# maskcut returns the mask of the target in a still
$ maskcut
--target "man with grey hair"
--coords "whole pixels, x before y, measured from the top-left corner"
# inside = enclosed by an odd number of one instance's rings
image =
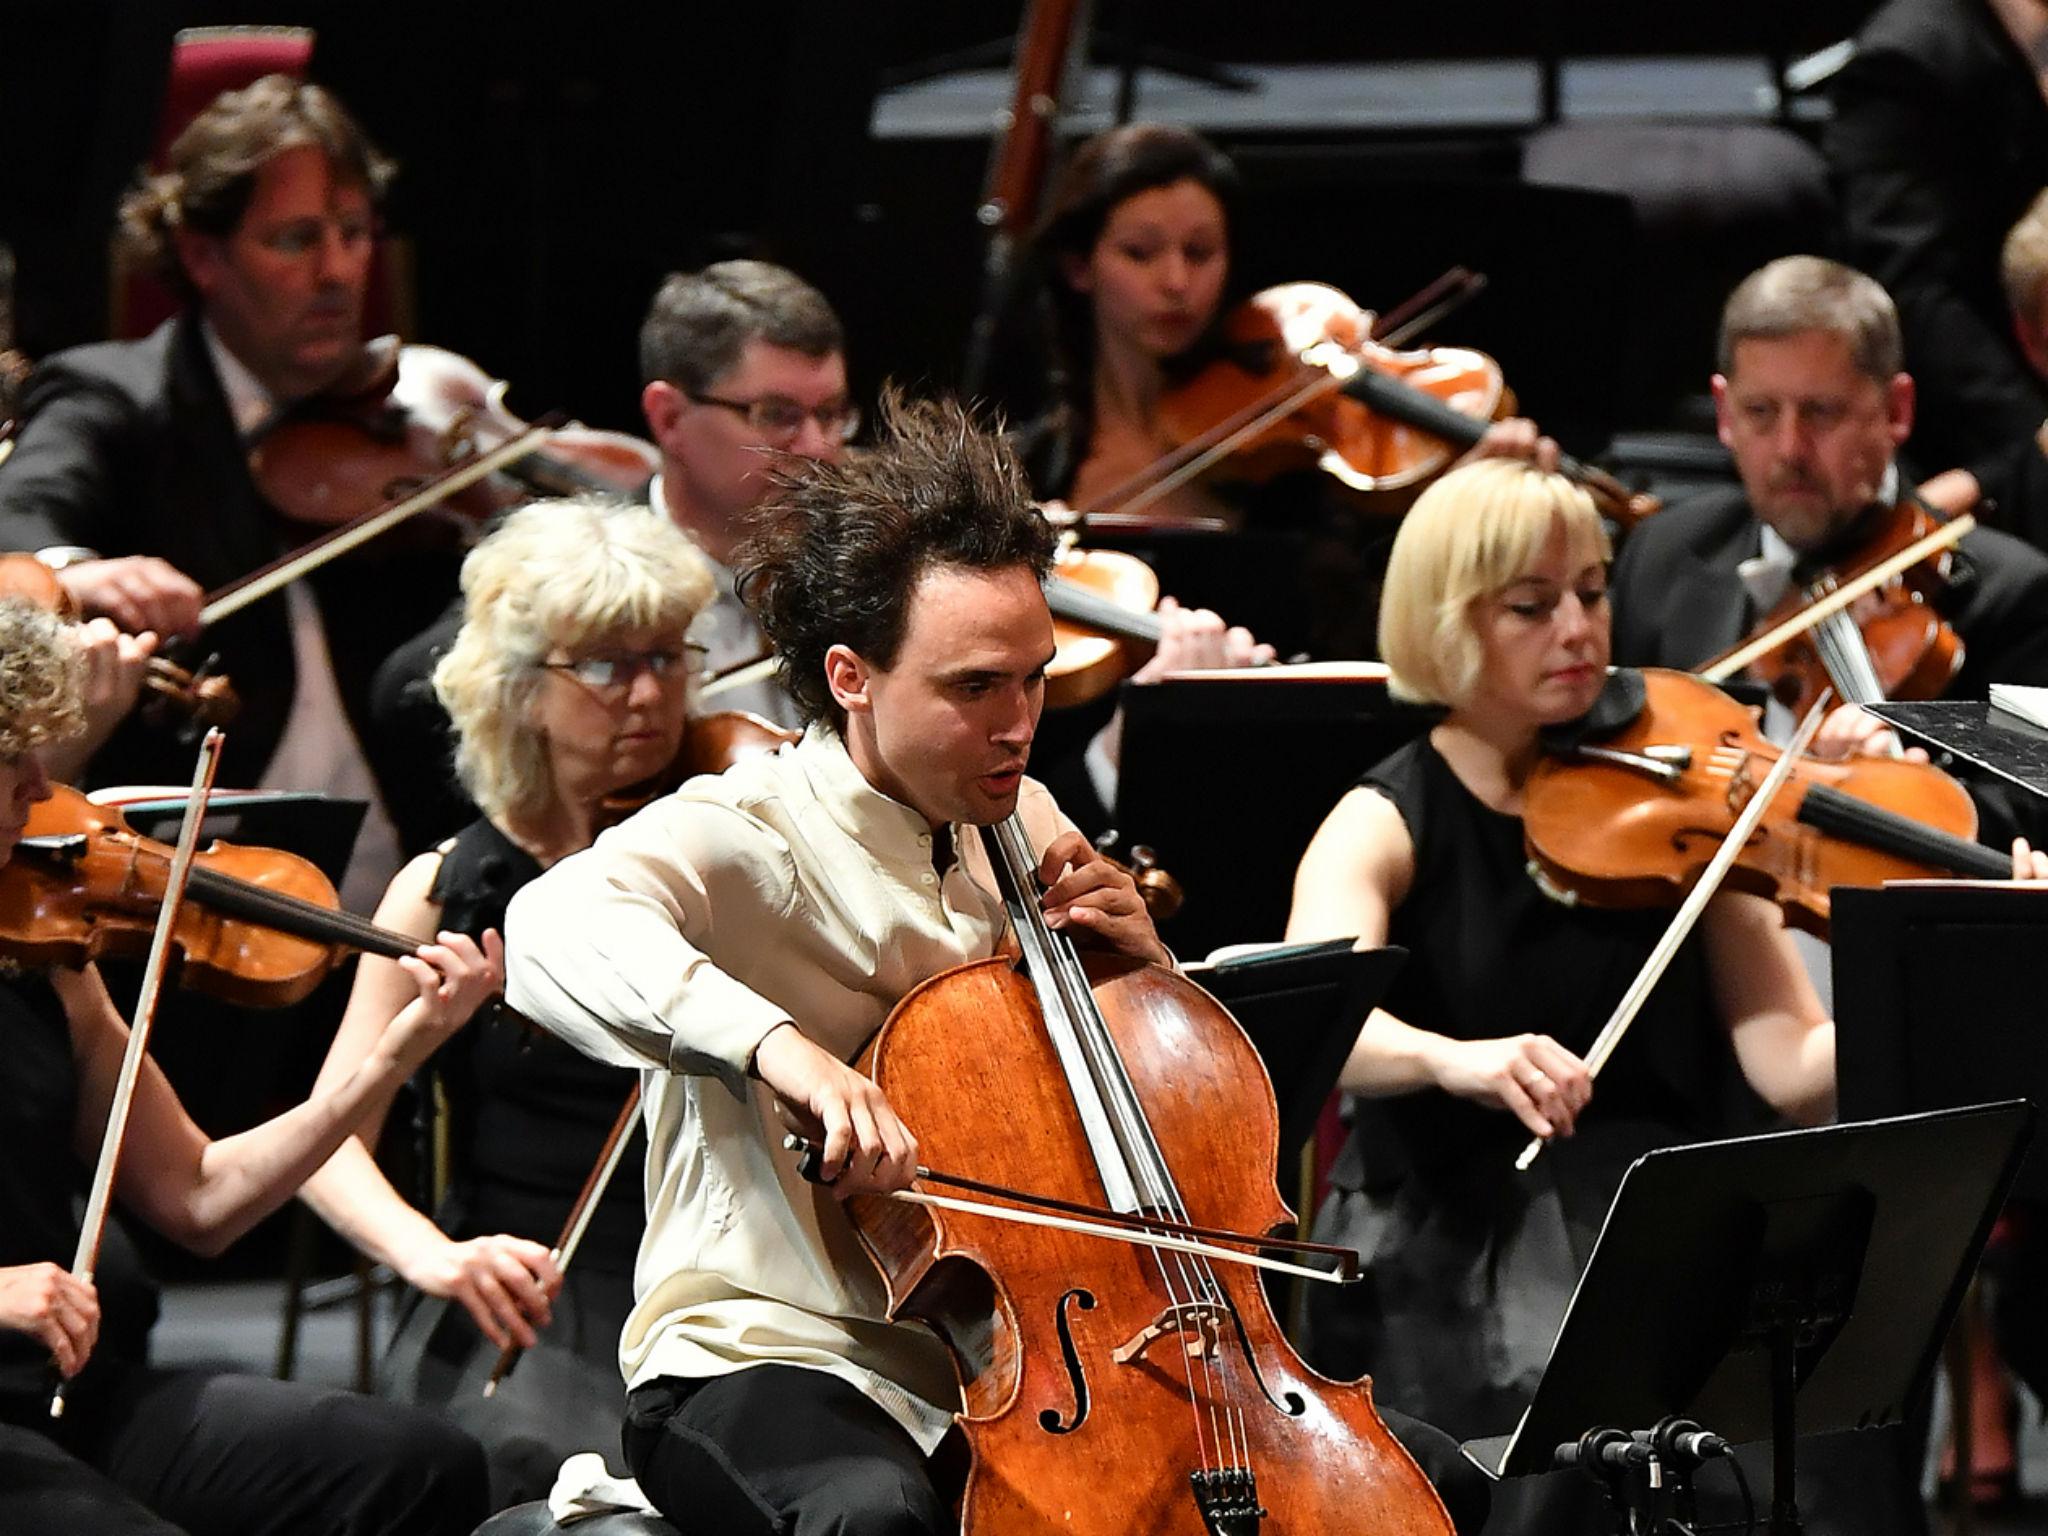
[[[1730,452],[1740,483],[1667,509],[1629,534],[1613,569],[1613,660],[1618,664],[1694,668],[1736,646],[1789,591],[1852,552],[1909,486],[1896,459],[1915,422],[1915,382],[1904,369],[1900,326],[1892,299],[1874,279],[1845,265],[1811,255],[1774,260],[1741,282],[1724,307],[1713,392],[1719,436]],[[1947,696],[1982,698],[1990,680],[2048,685],[2048,557],[2007,534],[1981,528],[1963,536],[1935,605],[1963,642],[1966,656]],[[1917,1437],[1887,1430],[1818,1441],[1801,1453],[1801,1492],[1811,1531],[1857,1531],[1858,1536],[1925,1531],[1917,1486],[1920,1461]],[[2003,847],[2016,832],[2037,840],[2042,831],[2039,801],[2009,785],[1970,783],[1985,843]],[[1850,709],[1829,723],[1838,750],[1869,745],[1875,718]]]
[[[1909,486],[1895,458],[1913,425],[1916,385],[1903,369],[1899,324],[1889,296],[1873,279],[1837,262],[1796,255],[1769,263],[1739,285],[1724,309],[1714,390],[1718,435],[1732,455],[1740,483],[1668,509],[1629,536],[1614,569],[1614,657],[1623,664],[1695,667],[1735,647],[1792,587],[1849,555]],[[1992,529],[1965,534],[1935,605],[1965,644],[1965,658],[1947,693],[1952,697],[1982,697],[1990,680],[2048,684],[2048,556]],[[2011,828],[1986,826],[1986,836],[2008,837]]]

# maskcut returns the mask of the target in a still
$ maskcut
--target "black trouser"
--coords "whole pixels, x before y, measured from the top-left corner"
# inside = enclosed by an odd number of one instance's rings
[[[0,1425],[0,1531],[78,1536],[174,1536],[187,1530],[210,1536],[467,1536],[488,1512],[483,1454],[468,1436],[427,1413],[350,1393],[247,1375],[128,1367],[106,1380],[98,1402],[50,1439],[38,1427]]]
[[[662,1378],[630,1392],[622,1439],[629,1468],[652,1503],[686,1530],[715,1531],[740,1536],[936,1536],[957,1529],[950,1507],[953,1486],[940,1492],[925,1458],[907,1433],[856,1388],[823,1372],[783,1366],[759,1366],[704,1381]],[[1491,1489],[1446,1435],[1403,1415],[1384,1413],[1390,1427],[1438,1487],[1462,1536],[1475,1536],[1486,1519]]]

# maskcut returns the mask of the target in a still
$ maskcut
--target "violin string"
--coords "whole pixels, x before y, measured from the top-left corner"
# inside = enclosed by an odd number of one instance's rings
[[[1883,700],[1884,691],[1873,660],[1859,627],[1845,609],[1828,615],[1815,626],[1816,646],[1830,680],[1845,702],[1864,704]]]
[[[1056,1015],[1083,1054],[1082,1066],[1111,1116],[1128,1114],[1128,1104],[1112,1104],[1100,1057],[1100,1041],[1086,1025],[1090,1020],[1107,1032],[1072,947],[1048,927],[1033,894],[1037,891],[1036,864],[1018,818],[1014,815],[984,831],[991,864],[1004,894],[1012,929],[1039,988],[1041,1008],[1050,1023]],[[1204,1432],[1201,1397],[1191,1368],[1185,1376],[1198,1462],[1204,1472],[1221,1459],[1223,1436],[1214,1419],[1213,1394],[1208,1436]],[[1175,1278],[1182,1261],[1154,1248],[1149,1257],[1158,1274],[1171,1314],[1195,1321],[1202,1315],[1192,1306],[1195,1293]],[[1131,1165],[1128,1122],[1110,1127],[1126,1179],[1137,1194],[1140,1211],[1156,1196],[1140,1185],[1145,1172]],[[1044,960],[1043,968],[1029,966],[1034,953]],[[1205,1372],[1211,1350],[1202,1352]]]
[[[1277,400],[1270,407],[1220,441],[1126,499],[1101,510],[1130,515],[1157,502],[1223,459],[1243,440],[1251,438],[1323,396],[1339,391],[1346,381],[1330,371],[1318,369],[1314,376]]]
[[[193,871],[190,885],[195,895],[216,905],[233,903],[244,908],[240,914],[256,920],[274,920],[268,924],[309,940],[336,941],[375,952],[396,942],[414,942],[343,909],[329,909],[315,902],[200,866]],[[145,858],[163,859],[137,841],[132,847],[131,870],[138,872]],[[286,924],[296,919],[300,926],[297,931]]]

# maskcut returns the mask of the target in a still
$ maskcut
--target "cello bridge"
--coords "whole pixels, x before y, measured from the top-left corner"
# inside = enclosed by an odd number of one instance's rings
[[[1223,1306],[1214,1302],[1191,1302],[1167,1307],[1149,1324],[1111,1353],[1113,1362],[1122,1366],[1141,1358],[1155,1341],[1176,1333],[1188,1334],[1183,1347],[1189,1360],[1200,1360],[1213,1356],[1219,1344],[1219,1326],[1227,1316]]]

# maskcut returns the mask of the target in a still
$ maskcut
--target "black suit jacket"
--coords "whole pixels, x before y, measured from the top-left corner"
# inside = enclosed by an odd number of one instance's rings
[[[22,428],[13,454],[0,467],[0,549],[31,550],[62,544],[86,545],[109,557],[142,554],[164,558],[211,591],[267,563],[311,534],[287,525],[264,503],[248,472],[245,450],[195,317],[170,321],[142,341],[94,344],[54,355],[37,369],[24,392]],[[377,663],[400,640],[417,631],[454,590],[454,560],[448,555],[397,554],[389,547],[334,562],[311,577],[343,701],[388,800],[403,794],[411,768],[381,760],[374,735],[366,730],[368,683]],[[281,736],[297,683],[285,599],[277,593],[208,629],[197,647],[218,654],[243,701],[222,765],[221,783],[246,787],[259,779]],[[191,751],[169,731],[130,721],[96,758],[92,778],[184,782],[190,775]]]
[[[1615,564],[1613,575],[1613,659],[1618,665],[1694,668],[1735,647],[1757,620],[1738,573],[1739,563],[1760,551],[1760,526],[1739,487],[1700,496],[1663,511],[1630,533]],[[1947,696],[1983,699],[1991,681],[2048,685],[2048,556],[1998,530],[1979,528],[1959,541],[1956,578],[1936,604],[1965,645],[1965,661]],[[2005,784],[1971,784],[1983,816],[1985,842],[2000,847],[2016,829],[2035,837],[2048,819],[2048,804]]]
[[[2007,231],[2048,181],[2048,109],[2033,71],[1985,0],[1889,0],[1859,33],[1856,55],[1837,77],[1826,147],[1836,176],[1850,260],[1883,283],[1898,303],[1910,368],[1922,387],[1914,457],[1931,466],[1973,465],[2048,418],[2048,391],[2016,347],[1999,281],[1999,253]]]

